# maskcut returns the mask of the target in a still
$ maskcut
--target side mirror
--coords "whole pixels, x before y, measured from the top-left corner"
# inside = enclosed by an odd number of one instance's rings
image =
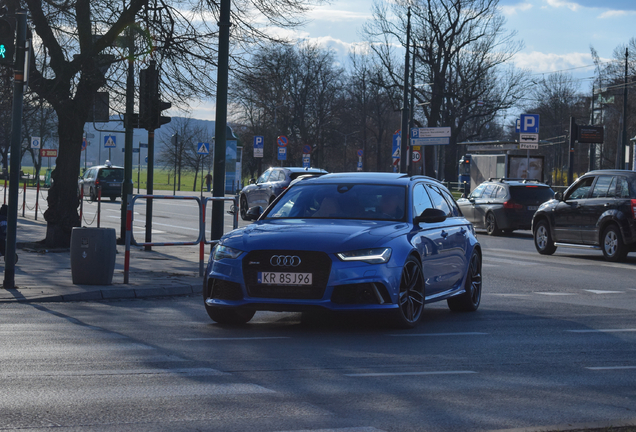
[[[443,210],[431,208],[425,210],[419,215],[414,218],[414,224],[425,223],[436,223],[443,222],[447,218],[446,214]]]
[[[256,184],[256,180],[255,178],[251,178],[249,181],[249,184]]]
[[[556,192],[554,198],[555,199],[559,201],[563,201],[563,192],[559,191],[560,192]]]
[[[249,208],[247,212],[244,219],[253,221],[258,219],[262,213],[263,211],[262,207],[260,206],[256,206]]]
[[[461,196],[461,198],[465,198],[468,196],[464,193],[462,193]]]

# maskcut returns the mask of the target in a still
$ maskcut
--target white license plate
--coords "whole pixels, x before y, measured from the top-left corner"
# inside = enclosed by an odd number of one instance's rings
[[[529,206],[526,208],[530,211],[536,211],[538,208],[538,206]]]
[[[257,283],[261,284],[278,285],[312,285],[312,274],[310,273],[275,272],[258,272],[257,277]]]
[[[110,183],[109,185],[112,187],[116,187],[119,186],[119,183]]]

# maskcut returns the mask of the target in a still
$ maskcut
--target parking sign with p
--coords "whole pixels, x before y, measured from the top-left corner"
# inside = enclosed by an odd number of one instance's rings
[[[528,133],[539,134],[539,114],[522,114],[520,117],[521,122],[520,129],[520,133]]]

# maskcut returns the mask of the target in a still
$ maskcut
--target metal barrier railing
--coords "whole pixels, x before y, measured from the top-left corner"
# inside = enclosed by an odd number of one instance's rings
[[[202,198],[195,196],[175,196],[153,195],[129,195],[128,200],[128,207],[126,213],[125,255],[124,260],[124,282],[126,285],[129,281],[130,259],[130,244],[134,241],[132,230],[134,215],[133,209],[136,199],[152,199],[187,200],[197,201],[199,208],[199,234],[196,241],[176,242],[135,242],[136,246],[167,246],[200,245],[199,262],[199,276],[203,276],[203,268],[205,256],[204,248],[206,244],[216,244],[218,240],[205,241],[205,224],[206,206],[209,201],[230,201],[234,203],[235,209],[238,208],[238,197],[212,197]],[[233,217],[233,229],[238,228],[238,212],[234,210]]]

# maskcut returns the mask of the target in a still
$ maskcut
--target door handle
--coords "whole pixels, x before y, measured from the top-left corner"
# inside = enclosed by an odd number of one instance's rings
[[[446,231],[442,230],[441,235],[444,239],[445,238],[449,235],[448,234]]]

